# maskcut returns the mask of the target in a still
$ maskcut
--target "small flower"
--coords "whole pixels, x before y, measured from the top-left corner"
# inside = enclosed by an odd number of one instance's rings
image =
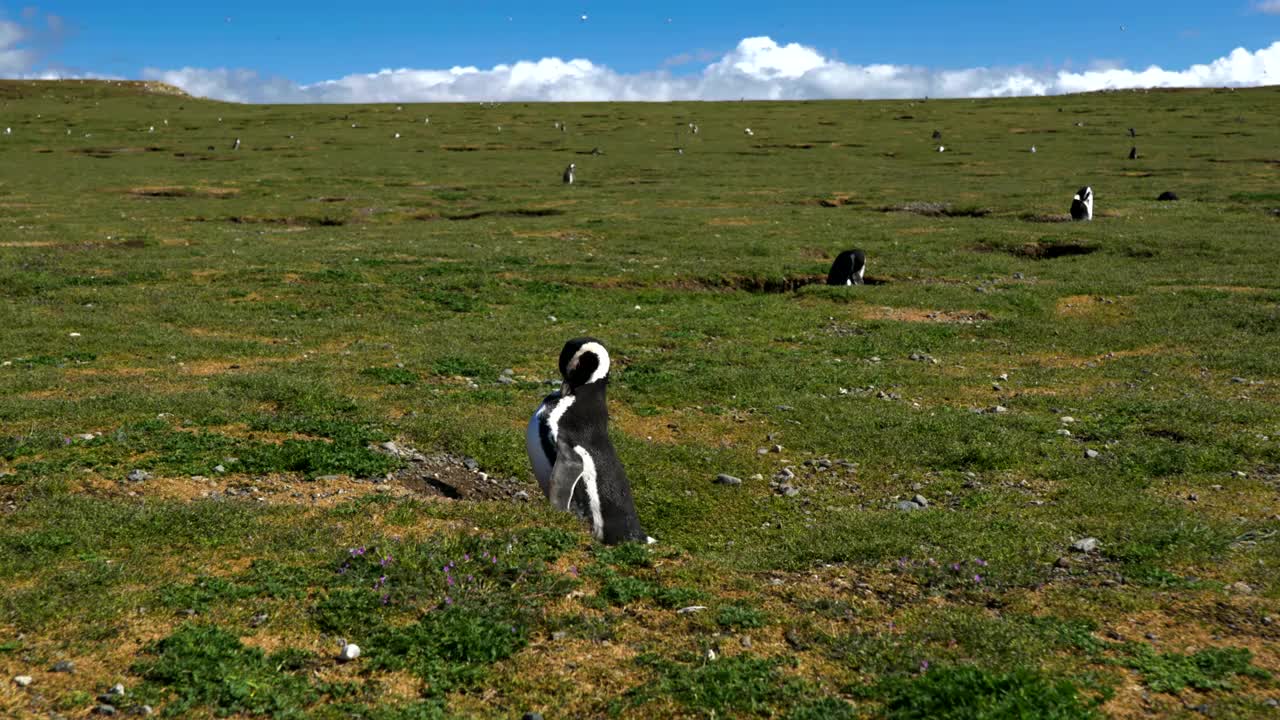
[[[922,660],[920,664],[920,671],[927,671],[930,665],[927,660]]]
[[[961,565],[957,562],[958,563],[953,563],[950,567],[953,572],[959,572],[961,569]]]
[[[464,554],[463,558],[465,562],[469,562],[471,558],[470,557],[469,552],[468,554]]]
[[[453,601],[451,597],[447,596],[445,596],[444,600],[446,605],[452,605]]]
[[[391,563],[393,559],[391,555],[386,555],[380,562],[380,566],[384,568]]]
[[[988,562],[982,558],[977,558],[973,562],[979,566],[984,567],[988,566]]]
[[[384,606],[385,605],[389,604],[389,593],[387,594],[383,594],[381,597],[381,602]]]
[[[973,581],[976,583],[982,583],[983,579],[981,575],[975,574],[973,577]]]
[[[447,575],[446,577],[447,583],[449,586],[453,586],[455,583],[454,579],[451,575]]]

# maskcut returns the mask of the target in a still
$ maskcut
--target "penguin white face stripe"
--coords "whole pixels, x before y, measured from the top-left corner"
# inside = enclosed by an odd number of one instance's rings
[[[610,368],[610,359],[607,350],[597,342],[589,342],[582,345],[580,349],[576,352],[567,365],[570,370],[576,367],[583,354],[589,352],[593,353],[597,356],[599,363],[596,370],[584,384],[595,383],[608,375]]]
[[[575,402],[576,398],[570,395],[562,397],[555,405],[551,412],[547,414],[547,419],[553,442],[558,439],[559,431],[559,422],[565,413]]]
[[[574,446],[574,450],[581,460],[584,468],[578,479],[582,481],[587,494],[592,523],[592,531],[598,540],[603,540],[603,518],[601,504],[597,482],[597,474],[594,461],[590,454],[581,446]],[[572,497],[572,488],[569,495]]]

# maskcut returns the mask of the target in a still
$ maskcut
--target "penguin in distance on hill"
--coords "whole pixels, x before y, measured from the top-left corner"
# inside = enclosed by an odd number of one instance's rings
[[[589,336],[568,341],[560,353],[559,366],[563,380],[561,389],[547,396],[529,421],[526,433],[526,449],[539,485],[555,509],[574,512],[588,522],[594,538],[607,544],[626,542],[654,542],[641,527],[624,469],[609,436],[606,390],[610,368],[610,356],[600,341]]]
[[[576,163],[570,163],[564,171],[562,178],[564,184],[573,184],[576,166]]]
[[[1093,214],[1094,197],[1091,187],[1086,186],[1079,189],[1073,198],[1070,213],[1072,219],[1078,221],[1091,221]]]
[[[841,286],[860,285],[864,283],[863,277],[865,269],[865,253],[859,249],[852,249],[840,253],[831,266],[827,279],[826,284],[830,286]]]

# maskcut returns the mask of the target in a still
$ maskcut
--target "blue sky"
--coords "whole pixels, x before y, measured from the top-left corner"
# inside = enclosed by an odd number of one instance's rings
[[[143,73],[184,68],[249,70],[261,78],[282,78],[302,86],[386,68],[446,69],[457,65],[484,68],[524,60],[584,58],[623,76],[664,70],[676,76],[696,74],[737,47],[744,38],[767,36],[778,44],[797,43],[832,61],[856,66],[883,64],[941,69],[1020,67],[1038,73],[1106,67],[1181,69],[1223,57],[1238,46],[1254,52],[1280,39],[1280,0],[1098,2],[1066,4],[1008,0],[967,2],[936,0],[864,3],[727,1],[618,3],[584,1],[543,5],[524,2],[315,2],[125,3],[52,0],[44,3],[0,3],[0,18],[24,27],[25,70],[140,77]],[[0,72],[15,74],[16,61],[0,62]],[[48,27],[48,15],[57,16],[55,32]]]

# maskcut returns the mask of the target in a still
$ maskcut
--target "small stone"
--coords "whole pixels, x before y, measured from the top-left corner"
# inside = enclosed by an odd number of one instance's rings
[[[52,672],[69,673],[74,672],[74,661],[63,660],[55,663],[51,668]]]
[[[142,482],[151,479],[151,474],[140,469],[134,469],[127,474],[127,479],[133,482]]]
[[[1096,538],[1091,537],[1087,537],[1073,543],[1071,547],[1075,551],[1083,553],[1090,553],[1094,552],[1099,548],[1100,544]]]
[[[762,474],[756,473],[758,474],[753,474],[750,478],[751,480],[756,481],[763,481],[764,478]]]
[[[568,635],[566,631],[556,631],[551,634],[551,640],[558,642],[566,639]]]
[[[1249,381],[1245,378],[1236,376],[1231,378],[1231,382],[1237,384],[1247,384]]]
[[[522,720],[544,720],[542,714],[535,712],[527,712],[522,716]]]
[[[922,509],[922,506],[915,502],[905,500],[897,503],[895,508],[901,511],[913,511]]]
[[[27,687],[31,685],[33,681],[33,677],[26,675],[18,675],[13,678],[13,682],[20,687]]]
[[[1084,456],[1089,459],[1095,459],[1099,457],[1100,453],[1096,450],[1090,448],[1085,450]]]
[[[1280,701],[1275,698],[1270,698],[1265,701],[1266,705],[1273,708],[1280,707]]]
[[[703,611],[707,609],[707,606],[695,605],[681,608],[677,610],[677,614],[690,614]]]
[[[1071,437],[1072,435],[1071,431],[1065,428],[1060,428],[1056,430],[1056,434],[1066,437]]]
[[[1059,421],[1064,424],[1072,424],[1076,422],[1075,418],[1068,416],[1062,416]]]
[[[1253,593],[1253,587],[1244,582],[1236,582],[1227,587],[1233,592],[1244,595],[1248,595]]]
[[[770,449],[766,448],[760,448],[756,450],[757,454],[763,456],[768,454]]]
[[[1006,373],[999,375],[997,379],[1000,381],[1008,381],[1009,377],[1007,373]]]
[[[469,470],[474,471],[478,470],[479,466],[478,461],[471,457],[465,457],[463,461],[464,466]]]
[[[94,708],[94,714],[106,716],[113,716],[118,712],[114,706],[107,704],[101,704]]]
[[[343,647],[338,656],[338,660],[341,662],[348,662],[359,658],[361,654],[361,650],[358,645],[351,643],[347,643]]]
[[[1008,412],[1008,410],[1005,406],[997,405],[992,408],[992,412],[998,414],[1002,414]]]
[[[506,368],[501,371],[500,375],[506,376],[510,376],[514,375],[514,370],[510,368]]]
[[[116,697],[123,697],[126,693],[125,687],[121,684],[117,683],[116,685],[112,686],[108,692],[109,695]]]
[[[226,468],[220,464],[213,467],[213,472],[221,474],[226,472]]]
[[[717,484],[733,486],[737,486],[742,484],[742,480],[734,476],[726,474],[718,474],[713,482]]]
[[[498,376],[497,383],[507,385],[514,384],[516,381],[512,377],[504,375]]]
[[[744,635],[739,638],[740,645],[745,649],[751,649],[753,644],[750,637]]]
[[[530,496],[528,492],[524,490],[521,490],[516,492],[513,496],[514,499],[520,501],[527,502],[530,500]]]
[[[928,508],[929,504],[926,498],[920,494],[916,494],[911,500],[922,508]]]
[[[1062,569],[1066,569],[1071,567],[1071,561],[1068,557],[1064,556],[1059,558],[1054,562],[1055,567]]]

